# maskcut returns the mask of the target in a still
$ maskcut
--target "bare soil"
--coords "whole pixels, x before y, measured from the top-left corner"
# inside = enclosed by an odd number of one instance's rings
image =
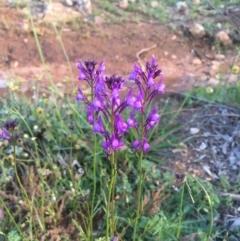
[[[79,25],[79,29],[73,30],[72,25],[63,26],[59,29],[63,43],[73,71],[73,76],[71,76],[59,39],[51,26],[42,20],[34,22],[45,61],[50,72],[53,78],[54,82],[60,82],[66,77],[73,81],[77,80],[78,71],[76,67],[78,60],[93,59],[98,61],[105,60],[108,75],[115,73],[126,77],[133,67],[133,63],[137,61],[143,64],[150,59],[153,54],[157,57],[158,62],[163,71],[164,77],[164,81],[168,88],[168,90],[183,91],[190,88],[197,82],[207,82],[220,68],[222,72],[227,73],[235,55],[234,49],[229,49],[226,53],[226,57],[221,63],[220,67],[216,71],[212,67],[216,54],[211,42],[207,39],[193,40],[184,37],[181,30],[171,30],[168,26],[162,25],[156,21],[148,20],[144,22],[123,22],[119,24],[112,24],[88,22]],[[13,75],[21,77],[28,82],[34,79],[36,75],[42,75],[43,79],[47,80],[39,55],[35,40],[28,21],[23,18],[22,11],[2,5],[0,7],[1,22],[0,27],[0,79],[7,80]],[[193,60],[200,57],[201,62],[196,64]],[[192,50],[196,50],[201,56],[196,56]]]

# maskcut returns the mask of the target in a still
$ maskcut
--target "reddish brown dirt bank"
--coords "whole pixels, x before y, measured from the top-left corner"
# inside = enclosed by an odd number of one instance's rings
[[[156,47],[142,53],[140,57],[143,63],[150,59],[153,54],[157,57],[158,62],[163,71],[165,84],[170,87],[178,91],[184,90],[191,87],[192,83],[191,79],[200,76],[204,76],[210,73],[212,61],[215,55],[210,46],[201,40],[193,42],[164,26],[149,21],[144,23],[123,23],[116,25],[103,25],[98,26],[85,24],[74,32],[70,27],[62,29],[62,38],[67,54],[72,66],[74,75],[72,79],[76,80],[78,71],[76,67],[77,60],[94,59],[98,61],[105,60],[108,75],[114,73],[126,76],[131,71],[134,62],[138,60],[136,56],[138,52],[144,49],[155,45]],[[27,80],[33,79],[37,74],[44,75],[35,40],[31,32],[24,30],[24,20],[17,10],[4,7],[0,7],[0,15],[2,19],[0,26],[0,79],[7,79],[10,72]],[[37,24],[36,27],[42,35],[39,35],[39,40],[45,60],[55,82],[61,82],[65,76],[71,79],[71,75],[59,41],[53,29],[44,27]],[[194,62],[195,55],[191,52],[193,48],[199,52],[203,58],[201,63]]]

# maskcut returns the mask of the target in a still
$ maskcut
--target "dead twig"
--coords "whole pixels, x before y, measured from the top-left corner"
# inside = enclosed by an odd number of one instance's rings
[[[221,192],[217,194],[221,195],[219,196],[226,197],[230,197],[233,199],[231,200],[240,201],[240,194],[226,193]]]
[[[145,71],[145,65],[144,65],[140,56],[142,53],[149,51],[152,49],[156,48],[157,46],[157,44],[155,44],[147,48],[144,48],[137,52],[136,55],[138,62],[143,70]]]

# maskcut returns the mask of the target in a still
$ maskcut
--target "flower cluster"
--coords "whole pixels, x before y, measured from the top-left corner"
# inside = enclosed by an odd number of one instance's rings
[[[134,140],[133,147],[139,151],[147,151],[151,148],[147,141],[147,132],[156,125],[160,118],[157,112],[157,106],[153,109],[144,121],[142,129],[140,132],[140,127],[135,118],[134,113],[140,111],[141,115],[146,115],[145,110],[156,96],[157,94],[165,92],[165,87],[162,82],[161,70],[157,68],[155,57],[153,56],[151,63],[147,62],[146,67],[146,74],[141,68],[135,64],[134,67],[134,71],[130,73],[129,79],[134,81],[139,92],[134,96],[134,87],[129,90],[125,98],[121,97],[120,93],[126,81],[123,77],[115,75],[103,77],[105,69],[104,63],[102,61],[96,68],[97,64],[95,61],[89,61],[79,62],[78,67],[80,70],[79,80],[87,82],[91,90],[91,99],[89,100],[79,87],[76,99],[78,101],[83,101],[87,107],[87,117],[88,121],[93,127],[93,132],[103,136],[105,140],[101,143],[103,148],[108,154],[120,148],[124,145],[123,137],[124,133],[128,132],[130,128],[135,128],[138,133],[142,133],[139,140]],[[128,118],[125,122],[122,114],[127,107],[131,110]],[[160,76],[158,83],[155,83],[155,79]]]
[[[9,141],[9,143],[12,143],[18,140],[19,136],[19,134],[20,133],[16,132],[17,123],[18,124],[16,120],[8,120],[10,121],[6,121],[3,127],[1,132],[0,137],[1,138],[5,140]]]

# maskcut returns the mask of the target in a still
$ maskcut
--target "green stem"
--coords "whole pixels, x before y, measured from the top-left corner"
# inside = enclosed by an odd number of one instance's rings
[[[97,167],[96,153],[97,149],[97,139],[95,134],[94,137],[94,145],[93,162],[93,176],[94,180],[93,193],[91,207],[90,213],[91,211],[90,218],[90,226],[92,234],[93,232],[93,226],[94,210],[94,206],[95,202],[96,192],[97,176],[96,178],[97,172],[96,173]],[[93,240],[93,237],[91,237],[91,240]]]
[[[34,223],[34,221],[32,221],[33,213],[32,205],[31,204],[27,194],[26,190],[22,184],[22,183],[18,174],[17,166],[16,153],[16,146],[14,142],[13,144],[13,148],[14,170],[18,184],[19,184],[20,189],[23,193],[25,197],[25,199],[27,202],[29,208],[31,221],[29,222],[31,227],[33,222],[33,226],[35,235],[37,234],[36,229]],[[14,140],[15,136],[14,138],[14,133],[12,133],[12,139]],[[31,231],[31,228],[30,229]],[[30,234],[31,236],[31,233]]]
[[[210,196],[209,196],[207,191],[204,187],[197,179],[198,178],[194,178],[196,181],[200,186],[204,192],[208,201],[210,209],[210,225],[209,230],[207,236],[207,240],[210,240],[210,234],[211,236],[214,221],[213,208],[213,204],[211,199]]]
[[[134,225],[133,240],[134,241],[136,240],[136,234],[138,222],[142,209],[142,188],[143,178],[142,163],[143,155],[143,151],[141,151],[139,159],[139,179],[140,179],[138,184],[137,199],[137,210],[136,217]]]
[[[180,204],[179,219],[178,224],[177,234],[176,236],[178,241],[181,230],[182,215],[183,201],[184,193],[185,185],[185,181],[183,181],[182,184],[183,184],[182,187],[181,197]]]
[[[116,176],[115,173],[115,155],[114,150],[111,154],[110,163],[111,161],[111,170],[110,183],[108,187],[108,196],[107,205],[106,209],[107,209],[106,213],[107,213],[106,221],[107,225],[106,232],[106,240],[109,240],[109,233],[111,238],[112,237],[114,233],[114,226],[115,228],[114,219],[114,214],[115,208],[114,201],[113,195],[114,197],[114,185]],[[113,197],[113,200],[110,199],[112,199]],[[112,200],[112,204],[111,202]]]

